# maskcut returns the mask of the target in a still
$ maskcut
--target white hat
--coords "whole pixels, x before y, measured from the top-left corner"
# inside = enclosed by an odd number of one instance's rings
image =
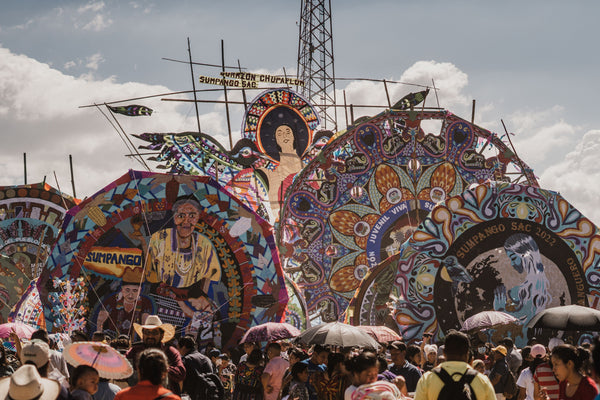
[[[424,351],[426,355],[430,353],[436,353],[436,356],[438,351],[437,345],[433,344],[429,344],[431,345],[425,345],[424,347]]]
[[[56,399],[60,391],[60,384],[56,381],[41,377],[38,372],[35,366],[30,364],[21,366],[11,376],[0,379],[0,399],[9,398],[13,400],[52,400]]]
[[[175,327],[172,325],[167,323],[163,323],[157,315],[149,315],[146,319],[144,325],[142,325],[135,323],[133,325],[136,332],[140,337],[143,337],[142,329],[150,329],[161,328],[164,333],[162,340],[163,344],[169,341],[175,336]]]
[[[49,345],[45,342],[39,339],[33,339],[28,343],[23,346],[21,352],[21,363],[24,364],[29,361],[34,363],[37,368],[39,368],[43,366],[49,362],[49,356],[50,352]]]

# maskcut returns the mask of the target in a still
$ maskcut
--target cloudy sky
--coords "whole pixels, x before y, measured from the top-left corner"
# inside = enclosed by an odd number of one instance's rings
[[[0,0],[0,169],[0,185],[23,184],[23,153],[27,154],[28,183],[45,180],[72,194],[68,155],[73,157],[76,193],[81,198],[92,194],[130,169],[144,169],[127,155],[130,151],[98,108],[82,106],[191,89],[190,65],[164,59],[188,60],[187,41],[188,37],[194,62],[217,64],[221,63],[221,39],[224,43],[226,65],[240,65],[254,72],[296,74],[300,4],[298,0],[134,1]],[[376,1],[332,0],[335,63],[336,77],[382,79],[430,85],[435,80],[441,106],[470,120],[472,99],[477,99],[476,123],[495,132],[504,133],[500,120],[505,122],[520,156],[534,169],[543,187],[558,191],[598,225],[600,221],[597,199],[600,195],[600,125],[596,94],[600,91],[597,17],[600,13],[600,3],[593,1],[426,1],[382,0]],[[123,118],[118,120],[127,133],[196,131],[195,111],[191,103],[160,101],[167,96],[159,96],[134,102],[154,108],[153,117]],[[383,86],[363,81],[338,81],[337,90],[345,90],[348,103],[386,104]],[[228,146],[226,116],[222,105],[204,104],[200,106],[202,129]],[[242,107],[231,107],[233,140],[240,138]],[[410,85],[392,85],[392,101],[415,89]],[[197,66],[194,75],[218,76],[217,69]],[[200,99],[219,99],[222,93],[203,92]],[[433,97],[427,105],[436,106]]]

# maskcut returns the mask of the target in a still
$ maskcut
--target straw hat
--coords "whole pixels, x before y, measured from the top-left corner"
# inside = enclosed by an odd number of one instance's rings
[[[175,333],[175,327],[172,325],[167,323],[163,323],[157,315],[149,315],[146,320],[143,326],[137,323],[133,324],[135,330],[138,335],[143,338],[143,329],[152,329],[159,328],[163,330],[164,334],[162,340],[163,343],[170,341],[174,337]]]
[[[52,400],[56,399],[60,391],[60,384],[56,381],[41,377],[34,365],[29,364],[21,366],[11,376],[0,379],[0,399],[9,398],[15,400]]]

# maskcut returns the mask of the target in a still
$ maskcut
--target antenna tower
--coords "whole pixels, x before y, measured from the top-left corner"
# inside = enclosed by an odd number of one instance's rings
[[[334,65],[332,28],[331,9],[331,0],[301,0],[301,8],[299,28],[298,63],[297,67],[298,79],[304,80],[305,86],[300,89],[302,94],[319,110],[322,128],[337,130],[337,120]]]

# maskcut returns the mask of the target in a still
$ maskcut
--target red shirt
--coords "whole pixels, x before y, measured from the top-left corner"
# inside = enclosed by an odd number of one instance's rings
[[[153,385],[149,380],[144,380],[132,387],[126,388],[118,392],[114,398],[114,400],[151,400],[171,391],[160,385]],[[164,397],[163,400],[181,400],[179,396],[174,394]]]
[[[567,380],[560,382],[559,387],[559,400],[593,400],[598,393],[597,386],[593,380],[586,376],[587,377],[583,377],[575,392],[572,397],[566,397],[566,390]]]

